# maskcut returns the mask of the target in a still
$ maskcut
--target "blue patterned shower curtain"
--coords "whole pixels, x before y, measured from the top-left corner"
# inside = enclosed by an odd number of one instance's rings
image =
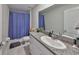
[[[39,14],[39,28],[43,28],[45,31],[45,22],[44,15]]]
[[[25,13],[15,12],[10,12],[9,19],[9,36],[11,39],[15,39],[20,38],[24,36],[28,36],[29,35],[30,23],[30,14],[29,13]]]

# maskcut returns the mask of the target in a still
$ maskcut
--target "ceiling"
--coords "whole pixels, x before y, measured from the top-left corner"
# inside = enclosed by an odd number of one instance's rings
[[[8,4],[8,6],[10,9],[17,10],[22,10],[26,11],[30,9],[31,8],[35,7],[37,4]]]

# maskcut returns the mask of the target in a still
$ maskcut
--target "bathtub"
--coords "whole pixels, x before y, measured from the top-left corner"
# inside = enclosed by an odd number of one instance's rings
[[[31,52],[25,53],[29,50],[31,49],[29,49],[25,51],[24,47],[28,48],[29,43],[30,45],[29,41],[30,37],[28,36],[24,36],[26,37],[23,37],[19,39],[10,40],[8,44],[8,47],[11,47],[10,46],[10,44],[16,42],[20,42],[25,41],[27,42],[23,45],[21,44],[20,46],[10,49],[8,48],[7,51],[7,55],[27,55]]]

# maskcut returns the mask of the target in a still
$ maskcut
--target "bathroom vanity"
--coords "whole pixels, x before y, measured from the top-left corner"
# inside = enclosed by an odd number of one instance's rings
[[[57,49],[53,47],[51,47],[46,44],[41,40],[41,36],[45,36],[45,34],[40,32],[39,33],[35,32],[30,32],[30,39],[31,37],[30,42],[30,50],[32,55],[79,55],[79,48],[73,48],[71,44],[68,43],[63,41],[63,42],[66,46],[68,48],[64,49]]]
[[[50,52],[46,47],[45,49],[45,45],[44,47],[38,39],[37,41],[38,37],[37,39],[36,37],[32,35],[32,34],[31,32],[30,39],[31,37],[30,42],[30,50],[32,55],[52,55],[54,53]]]

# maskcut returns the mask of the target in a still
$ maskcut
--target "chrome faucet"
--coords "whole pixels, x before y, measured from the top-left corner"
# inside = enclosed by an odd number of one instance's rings
[[[52,38],[57,39],[59,39],[62,35],[59,31],[59,34],[54,34],[53,32]]]
[[[52,29],[51,33],[50,31],[48,35],[49,35],[51,38],[54,31]]]

